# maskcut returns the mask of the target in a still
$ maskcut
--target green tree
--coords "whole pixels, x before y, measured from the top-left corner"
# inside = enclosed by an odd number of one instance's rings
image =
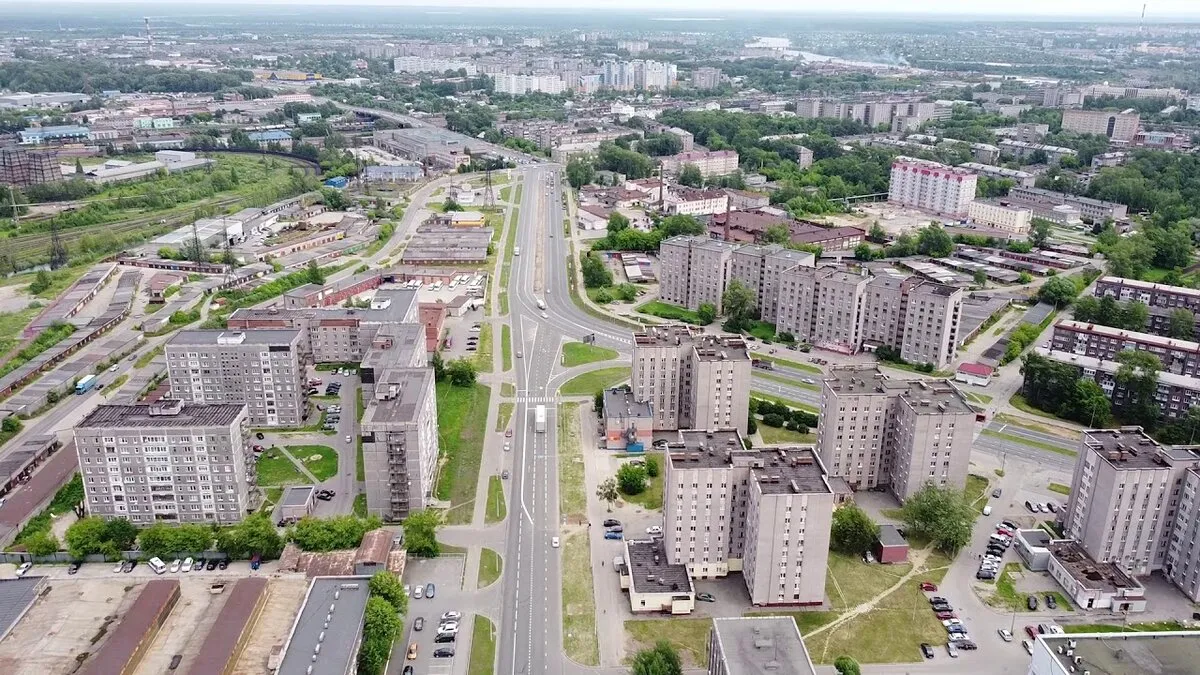
[[[878,244],[884,244],[887,240],[887,234],[878,221],[875,221],[872,226],[867,236],[868,241]]]
[[[4,418],[3,422],[0,422],[0,431],[9,434],[14,434],[20,431],[22,427],[21,421],[16,416],[9,416]]]
[[[685,234],[688,235],[698,235],[705,234],[707,230],[706,226],[691,215],[676,214],[665,218],[661,220],[656,228],[663,239]]]
[[[344,211],[350,206],[350,202],[343,192],[334,188],[324,187],[320,189],[322,203],[329,209],[335,211]]]
[[[565,169],[568,181],[573,188],[578,189],[585,185],[592,183],[595,176],[595,170],[590,158],[578,155],[571,158],[568,162]]]
[[[401,614],[406,614],[408,606],[408,595],[404,590],[402,582],[391,571],[384,570],[374,573],[369,581],[368,586],[370,595],[383,598]]]
[[[1142,302],[1138,300],[1130,300],[1124,306],[1121,313],[1120,327],[1133,331],[1144,332],[1149,320],[1149,311],[1147,306]]]
[[[368,598],[364,615],[362,637],[358,657],[358,675],[380,675],[389,658],[393,642],[402,629],[401,621],[397,613],[398,609],[382,597],[374,596]]]
[[[1150,352],[1129,350],[1124,350],[1115,355],[1119,365],[1114,377],[1117,386],[1123,389],[1125,393],[1124,402],[1122,406],[1122,417],[1130,422],[1151,429],[1157,426],[1161,411],[1155,398],[1157,393],[1158,377],[1162,365],[1158,356]]]
[[[917,245],[917,250],[920,254],[939,258],[948,256],[953,252],[954,244],[952,237],[941,227],[934,223],[918,232]]]
[[[879,526],[856,504],[851,502],[841,506],[834,511],[830,536],[832,548],[847,554],[859,554],[871,548],[874,544],[879,532]]]
[[[435,375],[435,381],[443,381],[446,376],[446,367],[445,362],[440,353],[435,351],[430,359],[430,363]]]
[[[701,325],[709,325],[716,319],[717,315],[716,307],[711,303],[701,303],[698,307],[696,312]]]
[[[325,283],[325,275],[324,270],[320,268],[315,260],[310,260],[306,268],[306,281],[311,284],[322,285]]]
[[[861,670],[857,661],[851,657],[847,656],[838,656],[834,662],[834,666],[839,675],[861,675]]]
[[[33,556],[39,557],[52,555],[59,550],[59,543],[56,537],[50,532],[38,532],[30,536],[24,538],[23,543],[27,552]]]
[[[1101,386],[1091,379],[1081,377],[1076,383],[1071,397],[1064,402],[1059,414],[1064,417],[1075,420],[1092,428],[1099,428],[1104,426],[1111,416],[1111,402]]]
[[[110,544],[117,550],[127,550],[132,549],[137,539],[139,531],[130,521],[124,518],[115,518],[107,521],[104,536],[105,541]]]
[[[973,279],[976,284],[981,287],[985,287],[987,283],[988,279],[986,271],[979,269],[973,273]]]
[[[217,548],[232,558],[247,559],[257,554],[266,559],[277,559],[284,547],[284,543],[269,515],[265,513],[255,513],[236,525],[219,529],[217,533]]]
[[[1031,275],[1027,272],[1021,271],[1018,276],[1018,284],[1026,284],[1031,283],[1033,279]]]
[[[37,272],[33,282],[31,282],[28,288],[29,293],[36,295],[40,294],[49,289],[52,284],[52,277],[46,270],[42,269]]]
[[[304,551],[322,552],[357,548],[366,532],[379,528],[381,524],[379,517],[360,518],[350,515],[325,518],[305,517],[287,531],[291,540]]]
[[[1169,318],[1168,336],[1174,338],[1188,340],[1194,339],[1196,322],[1194,313],[1189,310],[1183,308],[1179,308],[1172,311]]]
[[[659,640],[653,648],[639,650],[635,655],[631,664],[631,675],[682,675],[683,671],[680,656],[672,644],[664,640]]]
[[[724,325],[725,329],[731,332],[739,332],[749,327],[752,320],[756,317],[755,296],[753,292],[739,280],[735,279],[730,281],[722,298],[723,307],[726,318]]]
[[[646,484],[647,478],[645,468],[641,465],[626,463],[619,468],[616,476],[621,492],[628,495],[636,495],[642,493],[646,488]]]
[[[612,273],[597,254],[589,251],[581,254],[581,271],[586,288],[599,288],[611,286],[613,282]]]
[[[787,225],[782,223],[772,225],[768,226],[760,237],[760,242],[768,244],[786,244],[790,242],[791,238],[791,232]]]
[[[436,537],[436,531],[442,525],[441,517],[438,512],[430,509],[425,509],[409,515],[403,522],[405,542],[405,547],[412,556],[430,558],[440,555],[440,546]]]
[[[859,243],[854,250],[854,258],[859,261],[868,262],[875,259],[875,251],[866,243]]]
[[[1056,276],[1047,280],[1039,290],[1038,297],[1041,302],[1054,305],[1057,309],[1070,303],[1077,293],[1076,286],[1068,277]]]
[[[630,223],[629,219],[618,211],[614,210],[610,215],[607,222],[607,231],[609,235],[613,235],[630,227]]]
[[[1030,242],[1034,247],[1039,248],[1044,247],[1050,236],[1052,231],[1052,222],[1039,218],[1032,219],[1030,230],[1028,236]]]
[[[703,183],[703,176],[699,168],[695,164],[687,163],[680,169],[677,181],[683,185],[695,188],[700,187]]]
[[[901,511],[901,518],[911,531],[932,541],[937,548],[948,553],[955,553],[969,542],[975,514],[961,492],[952,488],[927,483],[906,500]]]
[[[473,385],[476,380],[476,371],[474,365],[468,360],[464,358],[460,358],[451,361],[447,364],[446,369],[447,378],[452,385],[460,387],[468,387]]]
[[[597,498],[607,503],[607,512],[612,511],[612,505],[619,497],[616,480],[613,478],[609,478],[602,481],[598,486],[596,492]]]
[[[68,551],[73,558],[80,559],[87,555],[101,552],[107,540],[106,536],[107,530],[106,524],[103,518],[96,516],[92,516],[75,521],[68,529],[65,536]]]

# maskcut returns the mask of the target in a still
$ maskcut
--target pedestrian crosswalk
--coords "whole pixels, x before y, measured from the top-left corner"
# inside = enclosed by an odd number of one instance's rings
[[[555,396],[532,396],[518,395],[515,400],[520,403],[539,404],[557,404],[559,399]]]

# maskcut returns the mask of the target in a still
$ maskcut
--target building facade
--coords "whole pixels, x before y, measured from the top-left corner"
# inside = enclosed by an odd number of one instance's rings
[[[99,405],[73,429],[89,514],[109,518],[125,518],[135,525],[146,526],[158,523],[204,523],[225,525],[239,522],[257,505],[250,502],[256,479],[255,462],[247,448],[249,431],[245,404],[192,404],[177,400],[163,400],[149,405]]]
[[[660,300],[682,306],[694,311],[703,303],[712,304],[720,313],[722,305],[722,297],[727,287],[734,246],[702,236],[680,235],[664,241],[660,244]]]
[[[654,430],[735,428],[744,433],[747,425],[751,363],[745,343],[739,335],[705,335],[685,325],[655,326],[633,335],[631,386],[634,399],[652,405]]]
[[[662,165],[665,172],[672,175],[678,175],[684,167],[690,164],[696,166],[704,178],[733,174],[738,171],[739,155],[735,150],[693,151],[684,152],[662,159]]]
[[[1014,205],[1025,205],[1031,207],[1032,216],[1055,220],[1051,210],[1058,206],[1069,206],[1078,210],[1080,216],[1094,222],[1102,223],[1107,220],[1122,221],[1128,217],[1128,209],[1126,205],[1032,187],[1017,186],[1011,189],[1006,199]]]
[[[1029,231],[1032,212],[1029,208],[1011,204],[1006,201],[973,200],[969,205],[968,216],[974,223],[1016,234],[1024,234]]]
[[[892,164],[888,200],[893,203],[927,211],[937,214],[961,217],[968,215],[969,204],[975,199],[977,176],[970,171],[933,162],[899,156]]]
[[[1063,131],[1071,131],[1076,133],[1105,136],[1112,140],[1129,142],[1133,140],[1138,131],[1141,116],[1135,112],[1121,112],[1098,110],[1069,109],[1063,111],[1062,127]]]

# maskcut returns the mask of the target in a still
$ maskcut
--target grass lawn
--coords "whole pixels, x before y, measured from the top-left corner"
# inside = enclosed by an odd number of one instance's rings
[[[1027,598],[1030,594],[1019,592],[1016,588],[1016,581],[1023,573],[1023,569],[1020,563],[1011,562],[1005,564],[1000,574],[995,581],[995,590],[993,594],[985,599],[988,604],[1012,612],[1029,612]],[[1033,594],[1038,599],[1039,607],[1044,609],[1044,596],[1050,595],[1055,597],[1058,607],[1056,611],[1068,611],[1074,608],[1067,598],[1060,593],[1055,591],[1048,592],[1040,591]]]
[[[502,362],[503,371],[506,372],[512,370],[513,365],[512,361],[511,332],[510,326],[506,324],[502,326],[501,340]]]
[[[703,325],[698,314],[685,308],[656,300],[635,307],[636,312],[675,321],[679,321],[695,325]]]
[[[826,593],[832,609],[841,612],[874,598],[893,585],[912,569],[912,565],[907,563],[887,565],[866,564],[857,556],[830,552],[828,562],[828,571],[826,577]]]
[[[633,651],[653,647],[659,640],[665,640],[677,649],[682,659],[684,668],[695,668],[703,666],[707,663],[707,643],[713,621],[708,618],[672,618],[670,619],[643,619],[629,620],[625,622],[625,631],[637,644]]]
[[[140,356],[135,362],[134,367],[138,369],[146,367],[158,356],[162,355],[164,352],[164,345],[160,345]]]
[[[367,517],[367,499],[365,494],[360,493],[356,495],[353,504],[353,513],[358,517],[363,518]]]
[[[450,500],[451,505],[446,514],[446,525],[468,524],[472,516],[471,505],[474,499],[479,473],[490,391],[487,386],[477,383],[469,387],[456,387],[447,382],[439,382],[436,386],[441,468],[436,484],[437,499]]]
[[[972,506],[975,510],[981,512],[986,503],[989,498],[988,492],[989,480],[985,477],[974,474],[970,474],[967,479],[966,485],[964,489],[964,497],[968,504]]]
[[[328,446],[314,445],[302,445],[298,446],[286,446],[285,451],[302,464],[320,481],[324,481],[335,476],[338,471],[338,456],[336,451]]]
[[[595,362],[611,360],[617,358],[617,351],[579,342],[567,342],[562,345],[563,365],[568,368]]]
[[[627,502],[639,505],[649,510],[658,510],[662,508],[663,502],[663,497],[665,466],[665,458],[663,453],[649,452],[645,454],[647,461],[653,456],[658,462],[659,472],[657,476],[647,478],[645,490],[637,495],[627,495],[618,489],[622,499]]]
[[[491,675],[494,671],[497,632],[494,625],[488,618],[476,615],[474,619],[468,675]]]
[[[1048,490],[1064,495],[1070,495],[1070,487],[1063,484],[1050,482],[1048,486]]]
[[[1028,422],[1020,418],[1005,414],[1001,414],[996,417],[1007,423],[1033,430],[1054,435],[1059,435],[1076,440],[1080,437],[1079,433],[1055,427],[1047,427]],[[1015,393],[1010,397],[1009,401],[1012,406],[1031,415],[1053,421],[1060,422],[1074,423],[1041,410],[1028,403],[1020,393]]]
[[[499,405],[495,431],[500,432],[504,431],[509,425],[513,416],[515,407],[515,403],[509,402],[500,402]]]
[[[580,531],[564,538],[561,546],[562,572],[562,627],[563,647],[567,656],[578,663],[589,666],[599,666],[599,650],[596,624],[593,582],[588,535],[586,531]]]
[[[277,486],[307,484],[308,480],[295,466],[279,447],[271,447],[259,455],[257,464],[258,484],[262,486]]]
[[[356,441],[356,480],[361,481],[365,481],[365,464],[362,438],[360,434]]]
[[[815,414],[819,414],[819,409],[815,406],[784,398],[759,391],[751,391],[752,397],[784,405],[794,409],[807,411]]]
[[[764,379],[778,382],[799,388],[815,391],[820,391],[820,385],[808,383],[796,378],[761,370],[754,370],[753,375]]]
[[[502,521],[506,516],[506,505],[502,481],[500,477],[494,475],[489,478],[487,501],[487,505],[485,515],[485,522],[489,524]]]
[[[363,399],[363,397],[361,385],[356,388],[356,409],[357,421],[361,423],[361,421],[365,413],[365,405]]]
[[[480,372],[493,372],[492,339],[492,326],[485,323],[478,334],[479,339],[478,344],[478,348],[472,359],[474,363],[476,370]]]
[[[1124,625],[1108,624],[1089,624],[1063,625],[1064,632],[1069,634],[1084,633],[1144,632],[1191,631],[1194,629],[1174,621],[1161,621],[1155,622],[1128,623]]]
[[[581,374],[566,382],[560,389],[561,395],[591,396],[603,389],[610,388],[630,378],[630,367],[622,366],[597,370]]]
[[[989,395],[968,391],[965,394],[968,399],[974,402],[986,404],[992,402],[993,398]]]
[[[919,647],[919,643],[926,642],[935,646],[942,646],[948,641],[944,628],[929,609],[928,601],[920,590],[918,580],[912,580],[882,599],[875,609],[848,621],[835,628],[805,638],[805,642],[811,657],[816,664],[831,664],[838,656],[847,655],[862,663],[923,662]]]
[[[747,332],[751,335],[765,342],[770,342],[774,340],[776,332],[776,328],[775,324],[759,320],[755,320],[750,328]]]
[[[815,433],[803,434],[780,427],[771,427],[764,424],[759,420],[757,429],[764,443],[768,445],[783,444],[811,444],[815,442]]]
[[[502,570],[502,559],[496,551],[486,547],[481,549],[481,553],[480,564],[478,572],[478,588],[483,588],[493,583],[500,578]]]
[[[1052,452],[1072,457],[1076,455],[1076,451],[1060,446],[1028,438],[1029,437],[1014,435],[985,428],[980,431],[983,434],[1006,440],[1011,442]]]
[[[515,396],[516,392],[516,388],[514,384],[508,382],[504,382],[501,386],[501,396],[510,398]]]
[[[501,290],[498,296],[499,299],[500,315],[507,315],[509,311],[508,293],[504,290]]]
[[[585,517],[587,494],[585,486],[584,469],[578,413],[579,403],[564,403],[559,406],[558,417],[559,487],[561,516],[568,520],[582,521]]]
[[[259,512],[266,513],[271,513],[274,507],[282,497],[283,487],[268,487],[263,489],[264,495],[264,499],[263,504],[259,507]]]
[[[84,500],[84,492],[81,474],[75,473],[71,480],[57,491],[48,506],[30,519],[17,535],[13,543],[7,550],[22,544],[31,536],[52,532],[54,515],[62,515]]]

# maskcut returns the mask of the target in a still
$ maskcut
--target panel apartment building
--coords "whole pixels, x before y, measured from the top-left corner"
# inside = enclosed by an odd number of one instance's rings
[[[434,375],[431,368],[393,367],[376,373],[373,391],[361,421],[361,429],[368,514],[378,516],[387,521],[397,521],[430,505],[439,449]]]
[[[1094,562],[1115,565],[1129,575],[1142,577],[1159,571],[1193,602],[1200,601],[1200,540],[1195,536],[1200,530],[1200,452],[1196,446],[1162,446],[1145,434],[1140,427],[1122,427],[1117,429],[1088,430],[1083,433],[1074,473],[1070,497],[1064,511],[1064,535],[1076,541]]]
[[[1140,120],[1139,114],[1135,112],[1121,112],[1098,110],[1067,109],[1063,111],[1062,130],[1078,133],[1105,136],[1114,141],[1120,141],[1129,142],[1133,140],[1138,131]]]
[[[970,203],[975,199],[978,176],[971,171],[934,162],[901,156],[892,163],[887,200],[892,203],[918,209],[936,214],[959,218],[967,216]]]
[[[736,279],[753,291],[762,320],[773,323],[777,320],[779,308],[780,277],[784,271],[799,267],[813,268],[815,264],[815,256],[808,252],[789,249],[777,244],[768,245],[747,245],[738,247],[733,251],[730,270],[730,279]]]
[[[680,431],[680,440],[667,445],[667,470],[664,486],[664,546],[670,563],[686,565],[692,578],[720,577],[741,570],[753,605],[806,605],[822,603],[835,494],[819,457],[809,448],[768,448],[745,450],[741,436],[733,429],[711,431]]]
[[[1114,409],[1119,409],[1129,403],[1128,393],[1116,376],[1121,366],[1117,361],[1038,346],[1033,352],[1058,363],[1074,368],[1078,377],[1092,379],[1097,382],[1112,403]],[[1200,378],[1164,371],[1158,372],[1158,385],[1154,398],[1165,420],[1174,420],[1186,417],[1192,408],[1200,405]]]
[[[694,236],[680,235],[661,242],[659,251],[660,265],[660,300],[682,306],[694,311],[702,304],[709,303],[721,311],[723,295],[729,280],[734,245],[699,235]]]
[[[164,343],[171,396],[192,403],[229,403],[245,405],[251,427],[301,427],[307,414],[304,362],[301,353],[301,332],[297,329],[277,329],[242,331],[217,330],[183,330]]]
[[[796,113],[797,117],[852,119],[874,128],[886,123],[891,130],[901,130],[918,127],[923,123],[933,118],[937,111],[937,105],[932,102],[915,100],[847,101],[838,101],[818,99],[801,99],[796,102]]]
[[[88,513],[106,518],[125,518],[135,525],[146,526],[159,522],[229,524],[240,522],[251,507],[250,496],[255,480],[254,458],[247,452],[248,424],[245,404],[194,404],[176,400],[164,400],[148,405],[99,405],[73,429]]]
[[[946,367],[954,357],[962,311],[964,290],[918,278],[884,274],[872,277],[831,267],[812,268],[797,266],[780,273],[777,312],[774,316],[778,332],[790,332],[798,339],[823,348],[851,354],[885,345],[899,350],[902,358],[913,363],[932,363],[939,368]]]
[[[730,335],[705,335],[685,325],[665,325],[634,333],[631,386],[635,400],[648,402],[653,408],[653,430],[698,429],[737,429],[744,434],[747,428],[751,367],[748,350],[742,337]]]
[[[966,483],[975,417],[975,413],[958,390],[946,380],[892,380],[875,368],[848,367],[833,369],[822,384],[822,397],[817,433],[817,451],[832,476],[841,477],[855,490],[886,487],[902,502],[928,482],[962,489]]]
[[[664,172],[671,175],[678,175],[684,167],[690,164],[696,166],[705,178],[728,175],[738,172],[739,156],[737,152],[733,150],[701,151],[692,150],[663,158],[662,165]]]
[[[1122,204],[1032,187],[1014,186],[1005,199],[1013,205],[1025,205],[1030,207],[1033,217],[1039,217],[1057,222],[1061,222],[1053,210],[1057,207],[1071,207],[1078,210],[1080,217],[1090,221],[1102,223],[1108,220],[1119,221],[1126,220],[1128,213],[1128,207]]]
[[[1111,276],[1104,276],[1097,280],[1094,287],[1094,295],[1099,298],[1110,297],[1123,302],[1133,300],[1137,300],[1148,306],[1150,316],[1147,331],[1160,335],[1167,335],[1170,327],[1170,315],[1173,310],[1185,309],[1194,313],[1198,319],[1197,329],[1200,329],[1200,290]]]
[[[1121,329],[1095,324],[1070,320],[1061,320],[1054,327],[1051,345],[1053,350],[1110,361],[1114,361],[1119,353],[1126,350],[1133,350],[1152,353],[1158,357],[1162,365],[1161,371],[1195,378],[1200,372],[1200,343]]]

